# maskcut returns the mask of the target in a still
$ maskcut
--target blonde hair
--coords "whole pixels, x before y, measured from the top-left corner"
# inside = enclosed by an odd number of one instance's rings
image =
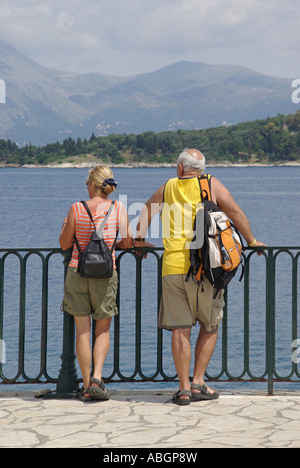
[[[109,185],[103,186],[104,181],[108,178],[113,178],[113,173],[111,169],[107,166],[96,166],[95,168],[90,170],[88,175],[87,184],[93,182],[96,190],[95,195],[100,192],[108,195],[114,191],[116,187]]]

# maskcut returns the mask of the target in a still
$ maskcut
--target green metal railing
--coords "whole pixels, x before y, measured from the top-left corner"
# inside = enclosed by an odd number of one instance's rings
[[[260,257],[256,255],[256,249],[247,248],[244,257],[244,276],[242,284],[234,280],[230,285],[226,294],[226,305],[218,344],[212,364],[205,375],[209,381],[222,382],[265,382],[268,387],[268,394],[273,394],[274,382],[292,383],[295,387],[300,381],[298,351],[299,324],[298,319],[298,266],[300,247],[266,247]],[[79,381],[75,350],[75,329],[73,317],[59,311],[59,303],[62,298],[65,267],[60,249],[0,249],[0,346],[0,385],[35,384],[56,384],[55,397],[74,397]],[[118,252],[117,265],[120,280],[118,295],[119,314],[114,320],[112,332],[112,345],[110,369],[105,369],[104,379],[108,382],[177,382],[177,376],[170,362],[169,332],[157,329],[156,324],[161,292],[161,267],[163,248],[147,249],[148,260],[133,250]],[[60,370],[53,376],[49,370],[49,346],[54,333],[49,327],[62,339],[51,348],[52,358],[57,363],[57,356],[61,358]],[[33,376],[29,376],[26,367],[31,358],[38,368]],[[124,338],[131,347],[130,356],[124,356],[121,343]],[[38,305],[30,302],[36,288],[40,289]],[[38,262],[38,266],[30,265],[33,259]],[[142,358],[148,348],[146,363]],[[151,335],[152,339],[150,351],[148,342]],[[11,365],[11,353],[15,357]],[[152,367],[146,364],[151,359]],[[124,359],[128,361],[124,369]]]

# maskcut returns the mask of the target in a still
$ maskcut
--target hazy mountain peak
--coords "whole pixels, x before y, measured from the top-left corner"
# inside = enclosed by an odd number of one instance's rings
[[[89,137],[93,132],[96,136],[111,133],[139,133],[149,130],[155,131],[205,128],[222,125],[225,121],[230,124],[274,116],[280,113],[286,114],[296,112],[296,107],[291,100],[291,80],[267,76],[249,69],[232,65],[210,65],[205,63],[182,61],[168,65],[154,72],[130,77],[114,77],[99,73],[79,74],[49,69],[38,64],[18,51],[5,41],[0,41],[0,79],[4,80],[6,85],[6,104],[0,104],[0,138],[14,141],[22,145],[29,142],[39,145],[63,140],[68,137]]]

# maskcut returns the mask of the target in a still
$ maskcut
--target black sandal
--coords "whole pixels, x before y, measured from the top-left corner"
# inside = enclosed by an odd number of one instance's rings
[[[109,394],[105,389],[105,387],[103,379],[99,380],[95,378],[92,378],[91,381],[90,386],[88,389],[88,393],[96,400],[107,400],[111,399]],[[93,383],[97,385],[98,386],[92,386]]]
[[[82,387],[79,392],[78,397],[81,401],[86,402],[94,401],[93,400],[93,398],[90,394],[89,389]],[[85,394],[89,394],[91,396],[85,396]]]
[[[186,390],[181,391],[179,390],[178,392],[174,394],[172,400],[175,404],[184,406],[189,405],[190,405],[192,395],[190,391]],[[182,399],[181,396],[187,396],[190,398],[186,399]]]
[[[199,391],[197,392],[192,392],[192,401],[193,401],[214,400],[219,398],[220,394],[215,389],[213,394],[208,391],[208,387],[204,384],[202,385],[196,384],[192,384],[190,389],[194,389]]]

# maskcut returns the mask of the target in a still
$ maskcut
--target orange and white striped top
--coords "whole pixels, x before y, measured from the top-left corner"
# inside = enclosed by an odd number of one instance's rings
[[[76,202],[72,206],[75,222],[75,234],[81,250],[85,250],[90,240],[94,227],[92,222],[85,208],[81,202]],[[105,242],[109,248],[112,248],[115,239],[120,225],[120,220],[121,206],[120,202],[116,201],[108,219],[107,220],[103,230],[103,237]],[[91,213],[97,230],[99,229],[106,215],[108,210],[106,210],[98,213],[94,212]],[[71,260],[69,264],[70,267],[78,267],[78,250],[75,241],[74,244]],[[114,269],[116,269],[115,260],[115,250],[112,252]]]

